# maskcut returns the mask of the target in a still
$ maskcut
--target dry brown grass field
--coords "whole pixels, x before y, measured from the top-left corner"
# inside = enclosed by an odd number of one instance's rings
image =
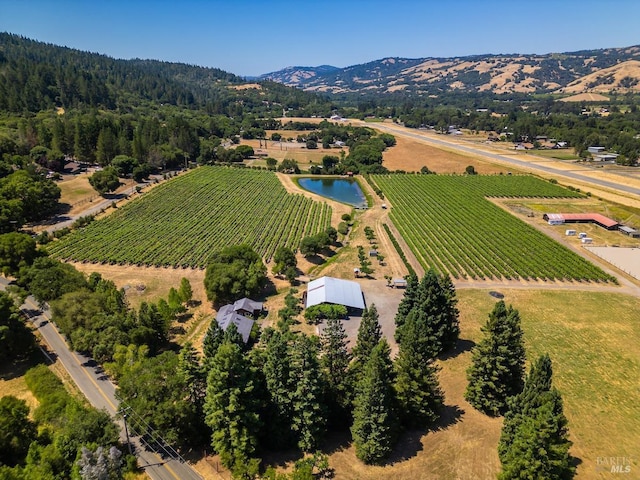
[[[599,93],[580,93],[573,95],[561,99],[558,101],[565,102],[607,102],[611,99]]]
[[[96,199],[100,197],[89,183],[88,179],[90,175],[88,174],[81,174],[69,177],[57,183],[61,190],[61,197],[60,202],[71,205],[71,213],[76,213],[87,207],[87,203],[92,199]]]
[[[424,166],[437,173],[456,173],[461,174],[465,172],[465,168],[471,164],[479,174],[489,174],[504,173],[514,170],[480,160],[476,157],[469,156],[431,146],[406,137],[396,136],[397,144],[383,152],[383,165],[390,170],[418,171]]]
[[[35,355],[41,355],[38,351],[32,358],[27,360],[10,364],[5,364],[0,367],[0,397],[12,395],[13,396],[26,401],[32,413],[39,403],[28,388],[24,379],[24,375],[28,369],[37,364]]]

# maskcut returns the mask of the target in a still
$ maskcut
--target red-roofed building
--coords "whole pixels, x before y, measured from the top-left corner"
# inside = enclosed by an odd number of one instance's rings
[[[608,230],[614,230],[619,227],[619,223],[603,215],[595,213],[571,214],[549,214],[545,213],[542,218],[547,221],[552,225],[556,225],[566,223],[594,223]]]

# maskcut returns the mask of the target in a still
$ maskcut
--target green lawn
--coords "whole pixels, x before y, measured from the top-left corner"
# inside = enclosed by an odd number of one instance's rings
[[[579,157],[570,152],[570,150],[563,150],[543,149],[537,150],[529,150],[527,153],[534,155],[548,158],[552,158],[560,160],[577,160],[581,157]]]

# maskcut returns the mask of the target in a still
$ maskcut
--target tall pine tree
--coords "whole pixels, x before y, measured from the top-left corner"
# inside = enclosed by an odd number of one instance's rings
[[[498,450],[501,457],[512,443],[516,428],[524,416],[528,415],[534,409],[540,406],[543,399],[543,395],[551,390],[552,384],[552,367],[551,360],[548,353],[539,357],[531,366],[530,372],[526,379],[522,392],[508,399],[508,410],[506,411]]]
[[[215,355],[219,347],[224,341],[224,331],[219,325],[216,319],[213,318],[203,340],[203,353],[206,360],[212,359]]]
[[[406,317],[416,304],[418,293],[419,280],[415,272],[412,272],[406,276],[407,285],[402,299],[399,305],[395,318],[396,332],[395,336],[397,341],[400,341],[400,336],[399,332],[404,324]]]
[[[288,340],[290,335],[274,329],[266,329],[262,336],[264,340],[264,353],[262,369],[269,398],[270,421],[266,424],[271,436],[271,442],[274,447],[287,447],[291,445],[294,436],[291,430],[292,404],[292,391],[294,387],[291,383],[291,360]]]
[[[199,412],[202,412],[204,400],[206,392],[206,375],[203,366],[201,365],[199,356],[196,350],[190,342],[187,342],[180,351],[178,362],[178,372],[183,378],[188,389],[189,399],[196,407]]]
[[[372,351],[377,345],[382,337],[382,333],[379,321],[379,316],[374,303],[368,308],[364,309],[360,325],[358,331],[356,343],[352,351],[354,362],[359,368],[367,362]]]
[[[396,325],[398,325],[395,337],[401,344],[407,322],[411,316],[416,324],[416,328],[424,334],[424,338],[428,339],[429,351],[428,355],[433,358],[456,345],[459,334],[459,328],[458,311],[456,307],[457,301],[453,285],[449,276],[440,276],[433,269],[429,269],[413,292],[413,302],[408,296],[396,316]],[[410,310],[405,314],[409,306],[411,306]]]
[[[219,455],[223,465],[231,470],[235,476],[254,475],[258,473],[259,460],[254,457],[258,445],[257,434],[261,425],[258,413],[259,407],[254,390],[253,373],[249,362],[244,358],[241,348],[233,343],[225,342],[219,348],[210,364],[204,408],[206,424],[212,429],[212,446]]]
[[[512,306],[506,307],[504,301],[499,301],[495,306],[482,330],[485,336],[472,352],[472,364],[467,372],[469,383],[465,393],[465,398],[477,409],[489,415],[495,416],[504,414],[507,409],[507,399],[521,392],[523,387],[525,352],[519,314]]]
[[[415,328],[415,323],[406,323],[405,335],[399,349],[399,353],[394,365],[397,377],[395,386],[400,407],[400,415],[404,425],[410,428],[425,427],[434,422],[439,416],[439,411],[443,403],[443,394],[440,388],[437,377],[437,370],[431,358],[426,356],[423,351],[423,342]]]
[[[356,451],[356,456],[366,464],[378,464],[384,461],[392,451],[398,436],[399,424],[397,414],[397,401],[394,386],[395,377],[390,356],[390,349],[386,340],[382,339],[372,351],[369,359],[364,366],[363,375],[357,386],[357,391],[354,403],[354,420],[351,431]]]
[[[575,474],[575,469],[569,451],[571,443],[568,439],[567,420],[563,413],[563,408],[561,396],[555,388],[550,391],[543,394],[542,405],[531,410],[528,415],[524,415],[516,429],[511,444],[501,457],[503,470],[499,476],[499,480],[514,480],[523,478],[541,480],[553,479],[562,480],[571,480]]]
[[[567,419],[564,415],[561,395],[552,385],[552,365],[548,355],[543,355],[534,362],[521,393],[509,399],[509,409],[506,413],[498,450],[503,469],[500,479],[507,480],[521,478],[542,478],[572,479],[576,471],[569,450],[571,443],[568,439]]]
[[[313,339],[305,335],[298,335],[293,342],[291,349],[290,383],[293,388],[291,399],[291,427],[298,437],[298,447],[304,452],[309,452],[316,449],[326,429],[326,408],[323,402],[323,395],[324,387],[318,357],[317,339]]]
[[[333,420],[341,423],[350,418],[350,398],[353,388],[348,369],[351,357],[347,347],[347,335],[340,319],[328,319],[321,336],[321,345],[322,349],[321,364],[326,380],[328,406]]]

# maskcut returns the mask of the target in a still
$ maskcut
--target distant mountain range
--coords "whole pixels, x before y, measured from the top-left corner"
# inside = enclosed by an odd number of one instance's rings
[[[622,48],[613,48],[541,55],[512,54],[486,55],[446,58],[424,58],[414,59],[390,57],[363,64],[341,68],[325,65],[317,67],[290,67],[260,76],[261,80],[271,80],[308,91],[325,92],[337,94],[352,93],[431,95],[454,91],[466,92],[523,93],[540,93],[545,92],[568,93],[626,91],[640,91],[640,45]]]

